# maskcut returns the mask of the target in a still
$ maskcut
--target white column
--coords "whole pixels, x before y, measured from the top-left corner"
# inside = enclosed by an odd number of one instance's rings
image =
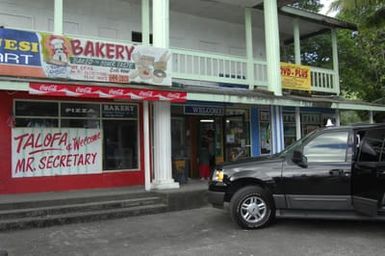
[[[274,92],[275,95],[282,95],[281,79],[280,72],[280,53],[279,34],[278,17],[277,4],[277,0],[264,0],[264,11],[265,33],[266,56],[267,64],[267,69],[268,87],[270,91]]]
[[[244,12],[245,20],[245,39],[246,45],[247,65],[247,77],[249,85],[249,89],[252,90],[254,89],[254,83],[255,79],[254,74],[254,65],[253,50],[252,29],[252,12],[251,8],[245,8],[245,14]]]
[[[332,47],[333,65],[334,76],[333,79],[333,83],[335,90],[336,94],[339,95],[340,93],[340,86],[339,79],[340,81],[339,74],[339,69],[338,54],[337,41],[336,30],[332,28],[331,33]]]
[[[54,3],[54,34],[60,35],[63,34],[63,26],[64,22],[63,15],[63,0],[55,0]]]
[[[369,111],[369,123],[373,124],[374,122],[373,111]]]
[[[153,9],[152,7],[153,13],[153,47],[169,48],[169,0],[153,0]]]
[[[171,146],[171,108],[170,103],[158,101],[154,103],[154,170],[154,180],[152,184],[152,189],[162,189],[179,188],[179,183],[176,183],[172,178]]]
[[[149,45],[150,43],[149,39],[150,37],[150,4],[149,0],[142,0],[142,44],[145,45]]]
[[[144,164],[145,184],[145,190],[147,191],[151,190],[151,179],[150,158],[150,139],[149,118],[149,104],[146,100],[143,103],[143,124],[144,144]]]
[[[176,183],[172,178],[171,140],[171,104],[168,102],[159,102],[161,101],[153,103],[154,109],[153,113],[154,125],[154,140],[153,144],[154,148],[154,179],[152,185],[152,189],[164,189],[179,188],[179,183]],[[169,0],[153,0],[153,47],[169,48]]]
[[[295,64],[301,64],[301,58],[300,41],[300,31],[299,26],[298,19],[294,19],[293,24],[293,28],[294,46],[295,60]]]
[[[341,125],[340,118],[340,110],[338,109],[337,108],[335,113],[336,117],[336,122],[335,126],[340,126]]]
[[[300,113],[300,109],[301,108],[297,107],[295,109],[295,114],[296,130],[296,138],[298,141],[301,137],[301,122]]]

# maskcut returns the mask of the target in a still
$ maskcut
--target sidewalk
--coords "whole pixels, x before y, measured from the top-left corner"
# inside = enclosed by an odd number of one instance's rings
[[[0,195],[0,231],[32,228],[84,222],[151,214],[156,214],[166,212],[200,208],[208,205],[206,192],[208,186],[207,181],[191,180],[186,184],[181,185],[180,189],[145,191],[143,186],[81,190],[58,192],[32,193],[24,194]]]
[[[134,194],[149,193],[153,193],[161,195],[169,195],[181,194],[186,195],[192,193],[192,194],[201,193],[206,193],[208,186],[207,181],[195,180],[189,180],[187,184],[182,184],[179,189],[161,190],[151,190],[150,192],[146,192],[143,186],[136,186],[113,188],[92,189],[84,190],[78,190],[55,192],[27,193],[23,194],[1,195],[0,193],[0,204],[16,203],[49,200],[57,200],[79,198],[94,197],[101,196],[118,195],[131,193]]]

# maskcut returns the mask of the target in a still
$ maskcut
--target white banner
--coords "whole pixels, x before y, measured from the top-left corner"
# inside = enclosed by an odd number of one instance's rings
[[[48,176],[86,174],[102,173],[102,133],[100,129],[89,129],[67,128],[62,129],[54,128],[12,128],[12,178]]]

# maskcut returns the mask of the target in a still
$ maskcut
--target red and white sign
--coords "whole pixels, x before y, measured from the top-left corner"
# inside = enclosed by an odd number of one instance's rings
[[[12,178],[48,176],[66,175],[87,174],[102,173],[102,133],[100,129],[86,129],[68,128],[64,129],[52,128],[12,128]]]
[[[124,99],[129,100],[161,101],[168,101],[174,103],[184,103],[187,99],[187,92],[171,91],[166,91],[143,89],[124,88],[118,87],[96,86],[69,85],[65,84],[47,83],[30,83],[29,88],[29,94],[52,96],[68,96],[73,97],[96,98]]]

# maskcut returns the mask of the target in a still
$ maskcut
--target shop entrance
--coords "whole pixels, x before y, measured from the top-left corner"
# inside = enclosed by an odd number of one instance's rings
[[[173,168],[174,178],[180,182],[187,181],[187,178],[199,179],[207,176],[207,169],[212,170],[216,165],[224,163],[226,161],[231,161],[250,156],[249,123],[247,110],[234,109],[226,110],[222,110],[222,115],[215,116],[211,115],[188,114],[181,111],[172,117],[172,146]],[[179,109],[175,107],[174,112]]]

